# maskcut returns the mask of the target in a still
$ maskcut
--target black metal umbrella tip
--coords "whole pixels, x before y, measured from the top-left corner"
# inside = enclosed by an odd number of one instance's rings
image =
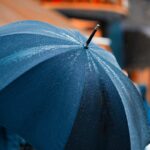
[[[95,30],[97,30],[101,27],[100,26],[98,23],[95,28]]]
[[[88,46],[96,32],[100,27],[100,26],[101,25],[97,24],[94,29],[90,36],[86,42],[84,48],[87,49],[88,49]]]

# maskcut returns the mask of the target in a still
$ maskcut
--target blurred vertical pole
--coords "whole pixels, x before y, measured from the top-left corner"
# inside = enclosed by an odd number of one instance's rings
[[[119,64],[123,69],[125,65],[125,59],[124,44],[124,39],[123,28],[121,22],[122,21],[116,21],[118,22],[113,22],[109,24],[107,31],[107,34],[108,36],[111,40],[111,45],[112,51],[116,58]]]

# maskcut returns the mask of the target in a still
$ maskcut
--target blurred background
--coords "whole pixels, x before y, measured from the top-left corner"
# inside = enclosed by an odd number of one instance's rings
[[[97,44],[102,47],[106,50],[112,52],[115,56],[122,69],[128,73],[129,78],[137,84],[143,95],[143,99],[150,104],[150,38],[150,0],[0,0],[0,26],[13,22],[21,20],[38,20],[46,22],[60,27],[77,29],[86,36],[90,34],[97,23],[101,24],[101,29],[97,33],[93,40]]]

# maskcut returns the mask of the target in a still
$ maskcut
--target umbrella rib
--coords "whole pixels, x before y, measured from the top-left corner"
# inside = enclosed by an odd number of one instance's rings
[[[63,40],[64,41],[72,42],[73,44],[73,42],[77,44],[77,45],[80,44],[77,40],[72,41],[74,40],[71,41],[70,38],[68,38],[61,36],[56,36],[58,37],[55,36],[42,34],[38,33],[38,35],[36,32],[36,35],[44,36],[44,37],[53,38],[54,40],[54,38]],[[16,32],[9,34],[0,35],[0,37],[3,36],[3,37],[7,36],[18,35],[35,35],[34,33],[26,32],[21,32],[17,33],[19,32],[14,33]],[[71,44],[70,43],[70,45],[71,45]]]
[[[93,49],[91,49],[91,52],[95,54],[99,59],[101,59],[101,61],[106,61],[112,64],[120,70],[121,70],[114,56],[110,53],[97,51]],[[111,57],[112,59],[109,58],[108,60],[107,57]],[[106,54],[106,55],[104,58],[103,55]],[[103,49],[103,51],[104,51],[104,50]],[[109,55],[108,56],[108,54],[109,54]],[[101,58],[100,57],[101,55]]]
[[[88,51],[87,50],[88,58],[88,59],[91,64],[91,65],[96,72],[97,72],[97,68],[94,62],[90,52]]]
[[[83,42],[81,38],[79,37],[82,37],[78,35],[81,34],[77,31],[70,29],[69,29],[66,31],[72,35],[73,38],[74,36],[74,39],[80,43],[81,44]],[[78,36],[78,40],[76,37],[77,36]],[[74,35],[76,34],[76,36]],[[82,42],[81,43],[81,41],[82,41]]]
[[[67,34],[62,33],[62,35],[66,36],[64,38],[68,37],[67,38],[67,39],[73,41],[71,42],[76,42],[78,44],[80,43],[72,37]]]
[[[69,51],[71,47],[74,48],[78,47],[75,45],[70,45],[72,46],[68,45],[45,45],[43,46],[37,46],[30,48],[26,49],[28,50],[24,49],[23,50],[18,52],[14,52],[14,53],[6,57],[1,58],[0,60],[0,64],[6,64],[4,63],[9,62],[9,59],[10,61],[12,57],[12,60],[17,61],[16,59],[20,57],[21,56],[25,58],[29,58],[33,56],[34,55],[40,55],[45,52],[52,51],[59,49],[60,47],[65,49],[68,48],[69,48]],[[19,53],[19,55],[15,55],[17,54]],[[22,60],[22,58],[19,59]]]

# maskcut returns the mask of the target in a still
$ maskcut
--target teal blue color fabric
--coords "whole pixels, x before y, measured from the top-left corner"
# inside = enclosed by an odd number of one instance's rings
[[[22,141],[23,139],[15,134],[11,132],[5,128],[4,127],[0,127],[0,149],[3,150],[20,150],[20,146],[22,143]]]
[[[87,39],[78,32],[73,30],[61,29],[53,26],[49,24],[36,21],[24,21],[7,25],[0,28],[0,124],[24,138],[35,147],[36,150],[92,150],[111,150],[142,150],[148,143],[150,138],[147,124],[141,97],[132,83],[122,72],[116,60],[112,54],[91,43],[87,49],[83,48]]]
[[[148,123],[150,127],[150,107],[149,103],[145,100],[144,102],[144,106],[146,110],[148,122]]]
[[[147,118],[149,126],[150,126],[150,106],[146,97],[147,93],[147,89],[146,85],[138,85],[140,92],[142,96],[145,110],[146,110]]]

